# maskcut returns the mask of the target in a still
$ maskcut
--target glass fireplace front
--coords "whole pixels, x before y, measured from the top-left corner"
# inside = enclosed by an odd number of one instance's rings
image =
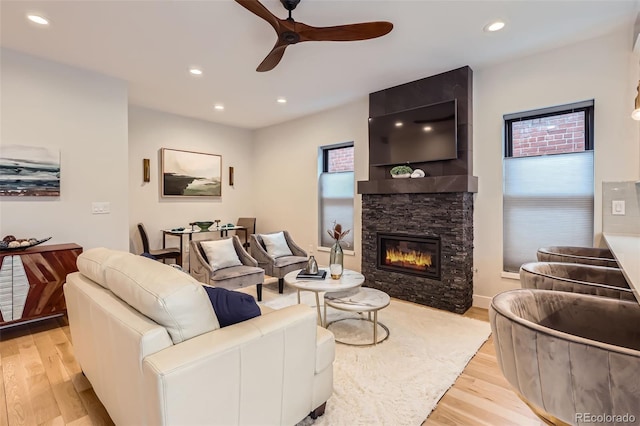
[[[436,237],[419,236],[403,234],[389,233],[377,233],[377,266],[379,269],[422,276],[436,280],[440,280],[440,238]]]

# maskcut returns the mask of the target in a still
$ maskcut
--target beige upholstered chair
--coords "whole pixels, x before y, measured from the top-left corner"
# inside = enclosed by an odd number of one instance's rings
[[[520,289],[504,292],[494,297],[490,309],[490,319],[498,363],[505,377],[525,402],[548,424],[586,424],[584,414],[632,415],[637,422],[640,418],[640,396],[638,374],[640,366],[640,305],[636,302],[626,301],[575,293],[541,290]],[[607,422],[597,424],[622,424],[625,422]]]
[[[598,266],[615,267],[619,267],[611,251],[605,248],[582,247],[562,246],[551,246],[544,248],[539,248],[537,252],[537,260],[543,262],[551,262],[578,263]]]
[[[292,239],[288,231],[283,231],[288,246],[292,253],[292,256],[285,256],[274,258],[268,253],[264,244],[261,234],[251,234],[250,253],[257,261],[259,266],[264,269],[266,275],[278,278],[279,293],[283,294],[284,284],[284,276],[289,272],[306,267],[307,261],[307,253],[296,244]]]
[[[606,267],[572,263],[542,262],[533,262],[522,265],[520,271],[521,286],[524,288],[563,291],[609,297],[618,299],[636,301],[634,294],[620,269]]]
[[[222,268],[214,271],[202,247],[202,241],[191,241],[189,257],[190,263],[190,274],[198,281],[212,285],[216,287],[221,287],[229,289],[236,289],[256,285],[258,301],[262,301],[262,285],[264,281],[264,270],[258,266],[258,262],[254,259],[244,250],[238,236],[228,237],[233,240],[233,246],[242,265]]]

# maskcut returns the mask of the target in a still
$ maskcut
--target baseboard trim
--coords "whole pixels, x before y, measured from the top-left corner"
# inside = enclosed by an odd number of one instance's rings
[[[490,305],[491,305],[492,297],[478,295],[474,294],[473,299],[472,306],[485,309],[489,309]]]

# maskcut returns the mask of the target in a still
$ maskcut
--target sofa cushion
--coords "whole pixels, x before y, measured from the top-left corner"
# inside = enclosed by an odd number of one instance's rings
[[[213,271],[225,268],[243,265],[239,258],[231,238],[212,241],[204,241],[200,243],[207,260],[209,263]]]
[[[166,328],[175,344],[199,335],[219,328],[219,322],[200,283],[189,275],[168,265],[139,256],[129,255],[107,260],[103,265],[105,270],[105,280],[109,288],[115,295],[140,312]]]
[[[264,244],[267,252],[270,256],[274,258],[278,258],[284,256],[291,256],[292,253],[287,243],[283,231],[275,233],[269,234],[261,234],[261,237]]]
[[[122,256],[134,256],[131,254],[126,252],[114,250],[102,247],[87,250],[78,256],[76,263],[79,271],[85,276],[103,287],[108,288],[108,287],[105,277],[105,265],[110,261],[115,261]]]
[[[260,316],[261,312],[254,298],[249,294],[233,291],[218,287],[203,286],[208,295],[212,306],[220,323],[220,326],[223,327],[247,320],[255,317]]]

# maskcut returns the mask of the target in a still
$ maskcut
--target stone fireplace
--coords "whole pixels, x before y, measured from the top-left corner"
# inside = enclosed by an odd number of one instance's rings
[[[458,313],[463,313],[471,306],[473,293],[473,194],[468,192],[453,193],[411,194],[364,194],[362,198],[362,272],[366,279],[365,286],[379,289],[396,298]],[[439,276],[433,274],[431,276],[379,266],[380,249],[379,240],[381,234],[417,235],[431,237],[440,242]]]
[[[418,178],[392,179],[389,172],[393,165],[369,164],[369,181],[358,181],[358,193],[362,195],[362,272],[365,277],[365,286],[380,289],[393,297],[462,314],[472,305],[473,289],[473,193],[477,192],[478,181],[472,172],[472,71],[468,66],[458,69],[370,94],[369,110],[370,118],[454,99],[457,101],[457,159],[409,164],[413,169],[420,168],[426,172],[426,177]],[[370,142],[369,149],[384,149]]]

